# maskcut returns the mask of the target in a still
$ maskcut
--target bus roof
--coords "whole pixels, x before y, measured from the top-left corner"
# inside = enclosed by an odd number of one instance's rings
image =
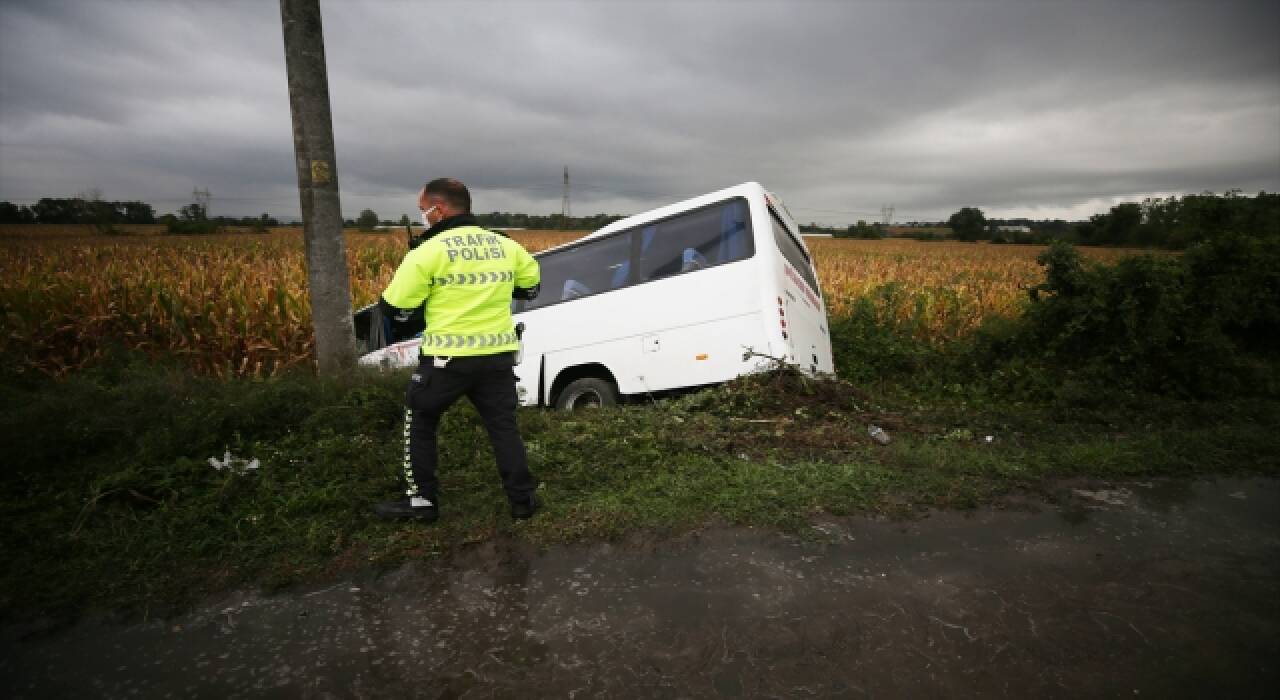
[[[712,204],[734,196],[753,197],[763,196],[769,205],[790,228],[795,236],[799,237],[799,230],[786,208],[774,195],[757,182],[750,181],[653,209],[618,220],[579,239],[542,251],[538,255],[549,253],[565,247],[576,245],[588,240],[635,227],[689,210]]]

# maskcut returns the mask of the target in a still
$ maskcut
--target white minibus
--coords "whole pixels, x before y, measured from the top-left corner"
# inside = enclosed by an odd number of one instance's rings
[[[749,182],[622,219],[578,240],[534,255],[541,265],[541,291],[534,300],[512,302],[515,321],[523,326],[522,360],[515,370],[521,403],[571,409],[594,405],[611,406],[623,398],[719,383],[770,365],[769,356],[794,364],[811,373],[832,373],[834,369],[826,309],[811,256],[795,223],[780,200],[757,183]],[[356,314],[357,337],[366,344],[362,365],[416,366],[420,338],[401,340],[370,332],[369,307]]]

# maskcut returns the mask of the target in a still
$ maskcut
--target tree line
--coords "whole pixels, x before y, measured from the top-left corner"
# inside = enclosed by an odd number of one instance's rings
[[[540,230],[596,230],[625,217],[617,215],[598,214],[580,217],[566,217],[558,214],[534,215],[494,211],[494,212],[476,214],[477,223],[480,227]],[[363,209],[355,220],[345,220],[345,226],[358,228],[363,231],[371,231],[380,226],[411,226],[411,221],[407,214],[402,216],[398,222],[380,219],[375,211],[368,209]]]
[[[1118,204],[1105,213],[1094,215],[1085,221],[1037,220],[1026,218],[988,218],[978,207],[963,207],[943,222],[912,222],[904,226],[887,227],[878,222],[859,221],[849,226],[823,226],[813,223],[799,225],[802,233],[827,234],[837,238],[880,239],[891,236],[929,240],[985,241],[995,243],[1040,244],[1061,241],[1079,245],[1181,249],[1227,235],[1280,236],[1280,194],[1261,192],[1254,196],[1246,196],[1239,190],[1231,190],[1220,195],[1210,192],[1179,197],[1153,198]],[[917,230],[904,232],[904,228]]]
[[[1181,249],[1227,236],[1268,237],[1280,236],[1280,194],[1260,192],[1255,196],[1245,196],[1238,190],[1231,190],[1220,195],[1210,192],[1180,197],[1147,198],[1140,202],[1128,202],[1115,205],[1106,213],[1094,215],[1084,222],[1012,220],[988,220],[979,208],[965,207],[953,214],[947,223],[955,239],[965,241],[990,241],[996,243],[1045,243],[1056,240],[1083,245]]]
[[[113,232],[116,225],[163,224],[173,233],[211,233],[223,227],[238,226],[261,230],[280,225],[280,221],[266,213],[256,216],[234,217],[225,216],[209,217],[204,204],[194,203],[182,207],[178,213],[156,216],[153,206],[141,201],[109,201],[91,197],[42,198],[30,206],[22,206],[6,201],[0,201],[0,224],[87,224],[104,233]]]
[[[120,224],[152,224],[157,223],[154,208],[142,201],[106,201],[99,199],[80,197],[68,198],[43,198],[30,206],[20,206],[7,201],[0,201],[0,223],[11,224],[95,224],[105,222]]]
[[[42,198],[29,207],[0,200],[0,224],[89,224],[104,230],[116,225],[137,224],[164,224],[173,233],[209,233],[227,226],[246,227],[258,230],[281,225],[280,220],[265,213],[255,216],[236,217],[224,216],[209,217],[203,204],[193,203],[182,207],[179,212],[157,216],[153,206],[141,201],[107,201],[91,196],[65,198]],[[476,215],[478,224],[485,227],[542,230],[596,230],[622,218],[618,215],[597,214],[577,217],[566,217],[558,214],[536,215],[495,211]],[[398,222],[383,220],[371,209],[363,209],[357,218],[344,220],[344,226],[369,231],[381,225],[409,226],[411,221],[408,215],[402,215]]]
[[[601,214],[578,217],[567,217],[559,214],[541,215],[501,212],[495,212],[476,214],[479,226],[497,228],[512,228],[542,230],[596,230],[623,218],[624,216]]]
[[[987,241],[995,243],[1046,243],[1057,240],[1084,245],[1182,249],[1224,235],[1235,233],[1251,236],[1280,236],[1280,194],[1261,192],[1254,196],[1243,195],[1239,189],[1220,194],[1209,192],[1117,204],[1105,213],[1092,216],[1086,221],[1011,219],[988,219],[978,207],[963,207],[944,223],[951,231],[949,238],[964,241]],[[211,233],[232,225],[262,232],[282,222],[266,213],[243,217],[209,217],[203,205],[195,203],[182,207],[178,213],[156,216],[153,206],[141,201],[107,201],[91,194],[72,198],[42,198],[29,207],[0,200],[0,224],[89,224],[102,233],[113,233],[117,224],[164,224],[170,233]],[[570,218],[558,214],[536,215],[495,211],[476,215],[479,226],[537,230],[596,230],[624,217],[602,214]],[[824,227],[813,223],[800,226],[802,232],[830,234],[838,238],[882,239],[889,233],[883,224],[860,221],[846,227]],[[344,221],[346,226],[368,231],[392,221],[380,221],[374,211],[365,208],[357,219]],[[932,230],[924,229],[910,237],[936,241],[948,237]],[[402,214],[398,225],[410,226],[410,218]]]

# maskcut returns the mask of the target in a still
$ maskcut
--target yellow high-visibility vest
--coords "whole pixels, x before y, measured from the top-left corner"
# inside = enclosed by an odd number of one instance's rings
[[[513,287],[530,288],[540,283],[540,271],[537,261],[515,241],[475,226],[463,226],[440,232],[408,253],[382,296],[388,304],[401,309],[412,309],[426,303],[422,355],[469,356],[487,355],[518,350],[510,309]]]

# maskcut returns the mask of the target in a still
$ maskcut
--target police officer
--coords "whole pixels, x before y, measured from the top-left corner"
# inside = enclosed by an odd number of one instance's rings
[[[436,521],[439,511],[439,488],[437,476],[437,430],[441,415],[464,394],[476,408],[489,435],[513,518],[530,518],[541,505],[535,495],[537,482],[528,469],[526,450],[519,433],[516,418],[517,400],[513,369],[518,343],[510,311],[511,298],[533,299],[541,281],[538,263],[515,241],[477,226],[467,188],[457,179],[443,178],[426,183],[418,198],[426,231],[406,256],[378,302],[384,314],[400,317],[424,305],[426,322],[418,370],[411,377],[406,395],[404,473],[407,484],[406,498],[378,504],[374,511],[381,517]]]

